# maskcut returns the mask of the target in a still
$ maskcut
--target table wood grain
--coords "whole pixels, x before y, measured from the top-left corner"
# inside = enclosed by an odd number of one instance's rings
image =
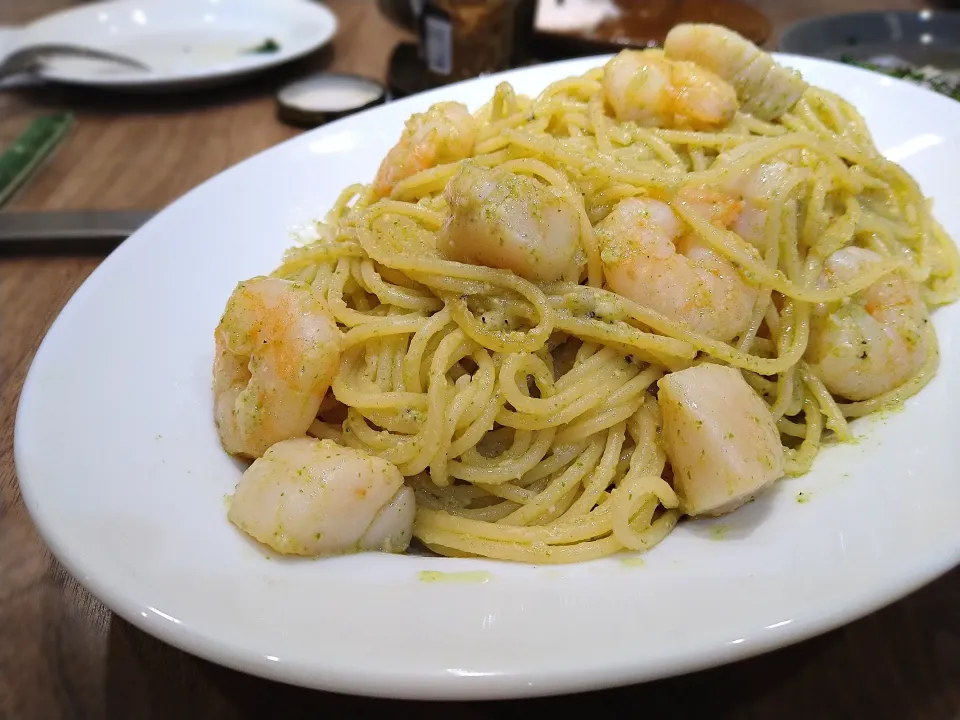
[[[152,638],[112,614],[66,573],[44,546],[23,507],[13,466],[12,445],[15,407],[25,372],[43,335],[70,295],[102,260],[103,254],[20,255],[0,252],[0,718],[211,718],[330,717],[383,712],[393,717],[518,718],[564,711],[620,716],[740,718],[894,718],[900,720],[960,720],[960,569],[952,572],[905,599],[844,628],[793,647],[722,668],[650,684],[571,697],[515,702],[446,705],[361,699],[305,690],[242,675],[187,655]],[[78,113],[78,125],[66,144],[12,204],[12,209],[161,208],[212,175],[297,133],[276,120],[271,92],[285,79],[324,66],[383,78],[391,47],[405,35],[379,16],[372,1],[330,1],[342,27],[332,49],[243,85],[186,97],[129,98],[54,87],[0,94],[0,146],[5,145],[38,113],[67,107]],[[920,7],[915,1],[862,3],[855,0],[754,0],[780,30],[791,21],[820,13],[868,7]],[[0,0],[0,24],[23,22],[70,3],[66,0]]]

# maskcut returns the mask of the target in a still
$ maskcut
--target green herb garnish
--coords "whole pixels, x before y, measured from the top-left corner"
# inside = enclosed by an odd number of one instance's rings
[[[281,46],[277,41],[272,38],[267,38],[258,45],[250,48],[244,51],[246,53],[256,53],[260,54],[273,53],[279,51]]]
[[[65,112],[35,119],[13,144],[0,154],[0,207],[4,204],[13,194],[37,169],[59,144],[73,124],[74,120],[72,113]]]
[[[880,73],[888,76],[913,82],[958,101],[960,101],[960,82],[944,77],[938,77],[913,66],[905,65],[893,67],[883,67],[867,61],[858,60],[848,55],[842,55],[840,59],[843,63]]]

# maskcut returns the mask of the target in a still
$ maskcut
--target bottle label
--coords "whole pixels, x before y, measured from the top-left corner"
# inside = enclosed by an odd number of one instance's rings
[[[425,59],[428,70],[439,75],[451,75],[453,68],[453,28],[449,16],[442,12],[431,12],[432,8],[428,5],[422,19],[423,35],[423,43],[425,51]]]

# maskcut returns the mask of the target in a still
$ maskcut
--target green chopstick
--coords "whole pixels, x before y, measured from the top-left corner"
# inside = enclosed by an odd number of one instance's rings
[[[60,144],[74,123],[74,115],[68,111],[52,115],[40,117],[32,121],[25,131],[18,137],[14,143],[0,154],[0,208],[4,205],[21,186],[29,179]]]

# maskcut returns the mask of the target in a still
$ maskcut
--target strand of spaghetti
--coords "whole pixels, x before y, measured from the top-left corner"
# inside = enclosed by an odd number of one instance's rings
[[[536,285],[509,272],[433,258],[411,257],[400,255],[382,255],[374,259],[392,268],[412,272],[417,280],[427,285],[458,279],[483,283],[514,291],[533,307],[537,315],[537,323],[535,327],[525,332],[510,331],[497,334],[481,327],[472,317],[463,300],[458,297],[445,297],[447,308],[465,333],[479,344],[498,351],[532,351],[543,345],[553,329],[553,313],[544,294]],[[465,291],[475,288],[463,287]]]
[[[363,257],[365,251],[356,243],[351,243],[334,241],[314,244],[293,248],[285,253],[283,264],[271,274],[277,277],[285,277],[289,272],[294,272],[307,265],[328,261],[335,261],[342,257]]]
[[[598,148],[603,154],[609,154],[614,150],[608,134],[609,118],[606,116],[604,108],[604,101],[601,95],[598,94],[591,97],[588,103],[588,108],[589,118]]]
[[[803,338],[802,345],[805,350],[809,333],[809,307],[805,304],[798,304],[791,301],[786,301],[783,310],[779,315],[778,331],[776,335],[778,355],[789,353],[789,337],[802,334]],[[795,382],[795,366],[802,355],[801,352],[796,360],[787,368],[777,375],[776,388],[776,400],[770,408],[771,415],[775,421],[784,415],[788,413],[793,397]],[[801,318],[795,317],[799,311]]]
[[[777,426],[780,433],[789,437],[793,437],[801,439],[805,438],[806,434],[806,425],[788,420],[787,418],[780,418],[777,422]]]
[[[458,517],[441,511],[431,510],[419,510],[416,519],[418,528],[427,528],[446,531],[477,539],[528,544],[537,543],[562,545],[589,540],[608,534],[610,530],[610,509],[599,509],[588,515],[583,516],[575,523],[558,524],[528,527],[511,524],[482,522]]]
[[[626,348],[631,352],[638,353],[641,359],[663,365],[671,369],[678,369],[684,364],[680,361],[692,359],[696,354],[696,347],[689,343],[664,335],[658,335],[641,330],[622,321],[606,322],[586,317],[577,317],[569,311],[557,309],[555,313],[555,328],[585,340],[591,340]]]
[[[785,277],[781,271],[768,269],[757,257],[757,250],[734,233],[715,226],[705,219],[684,200],[678,200],[673,207],[684,221],[712,248],[741,267],[748,279],[762,286],[771,288],[788,297],[811,303],[824,303],[840,301],[865,289],[884,276],[904,266],[899,260],[890,260],[876,263],[863,271],[854,279],[826,290],[821,290],[798,285]]]
[[[631,374],[622,371],[615,371],[595,380],[588,390],[554,412],[549,414],[539,414],[520,413],[502,408],[496,417],[496,422],[506,427],[528,430],[537,430],[549,428],[555,429],[581,416],[598,405]]]
[[[631,133],[634,138],[651,149],[655,155],[663,161],[670,167],[683,171],[687,170],[686,164],[668,142],[667,142],[656,132],[640,126],[631,128]]]
[[[811,395],[806,394],[803,403],[803,408],[806,430],[804,438],[798,450],[786,449],[785,473],[790,476],[799,476],[808,472],[819,449],[823,425],[823,417],[815,400]]]
[[[356,353],[347,353],[341,360],[340,370],[335,377],[331,387],[337,400],[347,406],[360,409],[385,409],[397,407],[405,407],[419,409],[426,409],[428,404],[427,396],[418,392],[385,392],[372,384],[367,391],[361,390],[358,383],[352,382],[356,377]]]
[[[780,125],[772,122],[761,120],[751,115],[739,113],[735,117],[734,124],[749,134],[763,135],[780,135],[785,133],[786,129]]]
[[[459,457],[478,444],[485,434],[493,427],[495,419],[503,404],[503,400],[499,392],[494,392],[485,402],[473,421],[452,442],[448,453],[451,458]]]
[[[379,340],[379,351],[377,355],[376,374],[375,381],[377,385],[383,392],[387,392],[391,390],[393,386],[393,379],[392,375],[393,363],[393,341],[397,338],[387,337],[382,337],[377,339]]]
[[[371,220],[384,213],[395,213],[405,215],[431,227],[436,230],[442,226],[444,217],[419,205],[392,199],[382,199],[365,210],[365,215]],[[451,164],[443,167],[450,168],[451,176],[459,164]],[[427,174],[432,171],[422,171]],[[418,176],[414,175],[411,180]]]
[[[470,377],[475,390],[470,398],[467,406],[455,427],[455,431],[466,432],[483,415],[488,405],[495,399],[496,387],[496,368],[492,358],[486,349],[479,348],[470,356],[477,368]],[[460,453],[453,453],[453,444],[452,442],[449,457],[454,457]]]
[[[338,322],[350,327],[370,322],[374,322],[379,319],[360,310],[356,310],[349,307],[344,299],[344,291],[351,274],[350,269],[351,258],[341,257],[338,261],[335,269],[329,281],[326,296],[328,307]]]
[[[413,313],[402,316],[394,316],[356,326],[343,334],[341,342],[341,353],[355,346],[373,339],[392,335],[413,334],[420,330],[430,322],[430,318]]]
[[[492,431],[483,439],[487,441],[484,447],[484,452],[480,452],[480,448],[471,448],[463,454],[461,460],[472,467],[486,469],[495,468],[499,469],[506,463],[515,462],[527,453],[534,444],[534,440],[538,437],[538,433],[530,431],[519,431],[511,433],[509,429],[499,428]],[[536,451],[542,457],[551,448],[548,444],[543,452]],[[515,479],[522,479],[522,474],[518,474]]]
[[[434,484],[426,473],[406,478],[407,484],[413,488],[418,495],[425,493],[436,502],[430,503],[431,507],[436,506],[450,506],[467,504],[487,498],[489,494],[486,490],[474,485],[466,485],[462,484],[440,487]]]
[[[779,265],[781,238],[785,244],[796,243],[795,224],[790,222],[790,218],[796,218],[795,214],[789,215],[788,202],[780,205],[780,211],[775,213],[772,208],[768,211],[764,231],[764,244],[767,249],[764,261],[768,267],[774,268]],[[761,289],[756,300],[747,329],[738,341],[736,349],[740,352],[749,352],[753,344],[767,311],[772,301],[772,292],[768,289]]]
[[[422,380],[420,370],[425,353],[432,338],[442,332],[452,321],[449,309],[445,308],[432,317],[418,329],[411,340],[405,358],[404,356],[402,378],[404,386],[408,391],[418,393],[422,392]]]
[[[491,541],[436,529],[422,527],[415,523],[414,535],[426,544],[437,548],[443,555],[450,549],[496,559],[516,561],[536,564],[581,562],[598,558],[613,554],[623,549],[623,545],[615,538],[611,536],[596,540],[566,545],[554,545],[533,541],[526,543]],[[529,533],[536,529],[530,528]]]
[[[501,520],[501,524],[516,525],[528,525],[534,523],[539,517],[552,510],[569,491],[579,485],[582,479],[595,469],[604,449],[603,437],[597,437],[592,440],[575,462],[550,482],[546,489],[529,502]]]
[[[461,417],[468,408],[473,397],[478,392],[478,387],[472,383],[470,375],[463,375],[455,383],[455,395],[444,410],[444,415],[440,433],[437,438],[436,448],[429,462],[429,474],[434,483],[440,486],[449,485],[451,480],[447,472],[447,464],[449,457],[449,450],[458,423]]]
[[[626,423],[622,422],[609,429],[601,458],[589,479],[584,485],[583,491],[558,522],[565,523],[575,523],[592,510],[603,494],[613,481],[617,473],[619,459],[625,441]]]
[[[625,198],[643,195],[645,191],[641,188],[632,185],[622,184],[605,187],[604,189],[591,195],[589,199],[591,206],[604,208],[603,216],[619,201]],[[590,212],[590,208],[588,208],[588,215]]]
[[[646,548],[646,538],[632,527],[631,519],[646,506],[647,517],[651,519],[658,503],[667,509],[678,508],[680,500],[673,490],[659,475],[644,475],[632,469],[611,494],[611,499],[613,514],[613,533],[622,544],[631,549],[638,550]],[[644,531],[649,528],[650,523],[648,519],[639,523]]]
[[[493,495],[515,503],[519,506],[525,504],[535,497],[537,493],[526,488],[520,487],[512,481],[500,484],[477,484],[476,487],[480,487]]]
[[[661,425],[662,420],[658,403],[653,397],[647,397],[643,405],[629,421],[627,427],[628,432],[635,444],[635,450],[629,458],[629,469],[642,474],[661,474],[666,462],[665,452],[660,441]]]
[[[538,357],[527,354],[509,354],[501,366],[499,377],[504,398],[513,406],[516,412],[544,417],[554,415],[562,409],[589,392],[590,387],[583,383],[575,383],[554,395],[552,379],[548,369]],[[534,398],[521,392],[516,382],[516,376],[520,371],[534,375],[540,387],[542,397]],[[629,371],[625,362],[621,360],[617,365],[625,371]],[[607,374],[613,371],[613,367],[606,367]],[[614,387],[620,386],[618,381]]]
[[[708,159],[704,152],[700,148],[690,147],[688,151],[691,167],[694,172],[699,172],[705,170],[708,166]]]
[[[648,550],[661,542],[675,527],[681,516],[681,512],[676,509],[664,510],[659,517],[655,519],[645,530],[637,531],[633,529],[633,523],[631,523],[631,528],[636,534],[636,542],[641,545],[643,550]]]
[[[605,367],[612,364],[618,365],[624,360],[616,348],[610,347],[598,347],[592,344],[583,343],[575,356],[573,366],[554,382],[554,391],[559,392],[564,392],[594,377]]]
[[[540,107],[554,96],[572,91],[579,91],[583,98],[588,98],[596,94],[602,89],[598,82],[589,80],[583,77],[577,77],[573,78],[568,78],[552,83],[545,88],[534,102],[532,110],[536,113]]]
[[[498,462],[486,466],[474,464],[470,464],[462,459],[449,461],[448,471],[451,476],[471,482],[477,482],[487,484],[497,484],[520,478],[535,467],[546,456],[549,451],[556,432],[554,428],[549,428],[535,434],[535,438],[526,451],[519,457],[498,458]]]
[[[583,115],[587,106],[584,101],[571,100],[567,98],[557,97],[549,100],[541,104],[534,108],[533,113],[537,119],[545,119],[552,120],[557,116],[564,118],[574,115]]]
[[[845,213],[829,223],[818,239],[812,246],[812,251],[825,259],[837,251],[852,244],[861,216],[861,210],[859,202],[853,197],[847,197],[845,202],[846,208]]]
[[[563,443],[557,442],[555,437],[551,453],[535,467],[524,474],[519,482],[525,487],[532,487],[541,481],[545,481],[551,476],[560,471],[575,460],[584,450],[588,446],[586,442]]]
[[[361,196],[367,187],[360,183],[355,183],[348,186],[338,195],[326,217],[326,222],[333,223],[346,214],[351,202]]]
[[[692,147],[705,147],[713,149],[722,150],[738,146],[744,142],[745,136],[719,132],[715,133],[657,128],[650,128],[645,131],[668,145],[684,145]]]
[[[833,178],[822,163],[814,170],[812,186],[806,200],[807,210],[804,216],[800,239],[803,246],[808,249],[814,245],[821,230],[820,224],[824,221],[826,213],[824,209],[827,195]]]
[[[427,419],[418,437],[416,455],[399,468],[404,475],[414,475],[428,468],[431,459],[436,455],[443,438],[441,430],[445,422],[445,417],[451,390],[445,376],[450,367],[473,350],[473,345],[459,329],[448,334],[440,343],[431,360],[429,374],[430,379],[427,394]],[[449,484],[450,476],[432,477],[434,483],[440,485]]]
[[[534,136],[521,131],[512,130],[505,133],[514,144],[553,158],[582,172],[600,171],[613,179],[641,186],[665,190],[673,188],[679,184],[681,177],[679,173],[668,168],[658,172],[633,170],[617,166],[599,155],[592,157],[583,156],[564,150],[558,142],[549,136]]]
[[[821,411],[826,419],[826,426],[835,433],[840,441],[846,442],[852,440],[852,434],[846,421],[838,405],[820,378],[816,376],[805,362],[799,362],[798,369],[801,378],[819,405]]]
[[[363,259],[360,264],[362,282],[367,291],[377,296],[382,303],[413,311],[428,312],[435,312],[443,308],[443,303],[438,298],[419,292],[386,283],[376,271],[373,261],[369,259]]]
[[[369,427],[363,415],[356,408],[349,408],[343,424],[343,440],[348,446],[368,451],[396,465],[400,466],[411,458],[416,450],[417,435],[405,436],[375,430]]]
[[[517,504],[509,501],[505,501],[475,508],[464,508],[460,510],[452,512],[451,514],[460,516],[466,519],[471,519],[481,521],[488,523],[495,523],[517,508]]]
[[[483,317],[478,321],[463,298],[446,294],[444,298],[454,320],[463,331],[477,343],[497,352],[533,352],[540,348],[547,340],[554,327],[553,312],[544,304],[545,308],[534,328],[528,331],[507,330],[507,331],[489,329]]]
[[[572,423],[558,433],[558,442],[571,442],[585,439],[627,420],[639,409],[643,402],[643,390],[619,406],[604,407],[592,413],[588,413],[576,422]],[[635,382],[637,378],[630,382]]]
[[[566,493],[564,494],[541,514],[533,525],[548,525],[552,524],[560,518],[572,504],[577,495],[580,493],[580,486],[577,484],[570,487]]]
[[[698,349],[732,365],[764,375],[775,375],[794,365],[802,356],[807,344],[807,323],[798,323],[794,341],[787,353],[772,359],[746,354],[729,345],[699,334],[653,310],[604,290],[568,285],[554,285],[546,288],[550,302],[555,308],[569,306],[589,292],[593,296],[583,304],[595,306],[598,302],[593,298],[601,298],[609,303],[618,304],[626,316],[661,333],[661,339],[671,341],[667,346],[653,344],[654,352],[660,355],[661,364],[672,370],[671,363],[662,361],[664,357],[693,358]],[[651,347],[643,336],[644,342],[626,342],[637,336],[627,327],[620,336],[598,321],[575,317],[567,311],[557,310],[556,328],[575,335],[608,343],[628,344],[632,347],[642,351]],[[687,343],[687,348],[681,353],[675,343]]]
[[[710,169],[689,178],[700,185],[723,184],[723,180],[743,174],[761,165],[766,161],[791,149],[799,148],[813,152],[828,165],[838,182],[846,188],[850,185],[848,168],[826,145],[825,139],[805,131],[798,132],[772,137],[755,139],[738,146],[731,154],[736,158],[726,158],[726,162],[714,164]]]
[[[504,139],[498,148],[475,156],[472,160],[472,162],[483,167],[489,168],[498,166],[504,162],[530,156],[523,149],[511,146],[509,142]],[[436,196],[442,199],[441,195]]]
[[[932,305],[939,305],[953,302],[960,297],[960,279],[956,270],[960,265],[960,251],[940,225],[934,221],[932,227],[940,261],[937,265],[936,271],[930,279],[929,287],[924,288],[925,301]]]
[[[558,441],[575,441],[603,431],[612,426],[633,416],[643,404],[645,392],[664,375],[663,369],[652,365],[615,390],[600,407],[583,415],[575,422],[571,422],[558,434]]]
[[[342,427],[338,425],[334,425],[317,420],[314,420],[308,429],[307,434],[318,439],[329,439],[339,444],[343,444],[342,433]]]

